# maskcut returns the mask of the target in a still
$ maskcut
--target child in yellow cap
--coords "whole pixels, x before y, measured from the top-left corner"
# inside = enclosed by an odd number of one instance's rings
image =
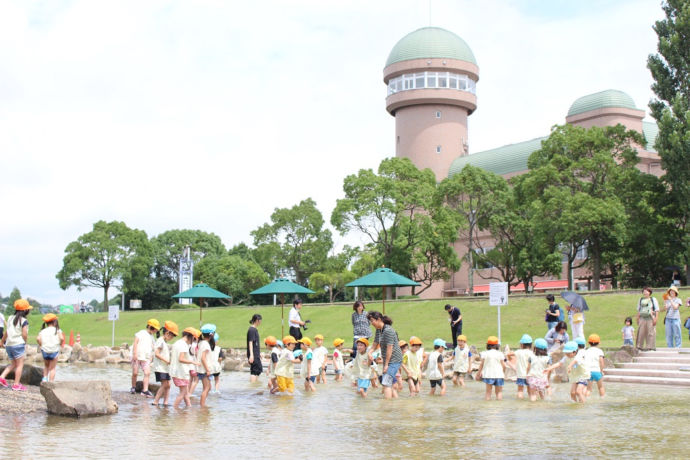
[[[320,372],[314,361],[314,354],[311,348],[312,343],[310,337],[302,337],[298,342],[300,345],[303,358],[300,370],[300,374],[304,381],[305,391],[310,392],[316,392],[315,381]]]
[[[131,385],[130,393],[134,394],[136,391],[136,385],[138,374],[140,368],[144,373],[142,390],[141,395],[152,398],[154,395],[148,390],[150,373],[150,367],[154,354],[154,336],[159,337],[160,323],[155,319],[149,319],[145,328],[136,333],[133,344],[131,357],[132,373]]]
[[[464,377],[468,371],[471,354],[467,345],[467,339],[465,335],[461,334],[457,336],[457,345],[453,352],[453,372],[452,381],[454,386],[458,386],[465,387]]]
[[[315,347],[313,351],[314,359],[313,364],[318,371],[319,372],[316,378],[316,383],[326,383],[326,371],[328,355],[328,350],[323,344],[324,340],[324,336],[320,334],[316,334],[314,337]]]
[[[282,340],[284,347],[275,368],[275,373],[277,382],[277,386],[271,390],[271,394],[274,394],[278,392],[288,392],[292,394],[294,391],[294,364],[302,362],[300,358],[295,356],[294,352],[297,342],[292,336],[288,335],[283,338]]]
[[[357,353],[354,359],[352,379],[356,379],[357,389],[362,398],[366,398],[368,389],[371,383],[372,375],[372,361],[367,353],[368,339],[364,338],[360,338],[356,340]]]
[[[342,349],[343,343],[344,345],[344,340],[340,338],[336,338],[333,342],[335,348],[333,354],[333,364],[335,376],[335,381],[339,382],[343,380],[344,363],[343,358],[343,353],[348,351]]]
[[[486,386],[485,397],[486,401],[491,400],[492,387],[494,389],[497,400],[502,400],[502,389],[504,385],[505,371],[505,357],[503,353],[499,351],[499,343],[498,338],[494,336],[490,336],[487,340],[487,350],[480,353],[481,361],[477,374],[477,378],[483,380]]]
[[[179,405],[183,399],[187,407],[191,407],[191,402],[189,394],[190,372],[195,366],[199,364],[194,358],[190,351],[190,347],[194,340],[199,337],[200,331],[192,327],[188,327],[183,330],[181,338],[175,342],[172,348],[169,368],[169,372],[174,385],[179,388],[179,393],[173,405],[175,409],[179,408]]]
[[[64,344],[65,340],[64,333],[59,329],[58,318],[54,313],[48,313],[43,318],[43,326],[37,337],[37,342],[40,347],[44,362],[43,381],[55,381],[57,358],[60,350]]]
[[[151,405],[158,406],[159,400],[163,397],[163,405],[168,406],[171,379],[169,365],[170,367],[171,356],[170,347],[167,343],[179,335],[179,328],[176,323],[169,321],[165,321],[162,330],[162,334],[157,340],[154,347],[154,352],[153,369],[156,381],[160,383],[160,386]]]

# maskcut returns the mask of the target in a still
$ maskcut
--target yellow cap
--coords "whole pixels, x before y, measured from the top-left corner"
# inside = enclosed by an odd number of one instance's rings
[[[295,338],[293,336],[289,335],[284,337],[283,337],[282,341],[284,345],[291,344],[295,344],[296,342]]]
[[[420,338],[412,336],[409,342],[410,345],[422,345],[422,342]]]
[[[590,336],[589,334],[588,341],[589,343],[593,343],[597,344],[600,343],[600,338],[598,334],[591,334]]]
[[[489,336],[487,340],[487,344],[492,345],[497,345],[499,342],[497,337],[495,336]]]
[[[366,346],[368,347],[369,346],[369,342],[367,338],[360,338],[356,341],[362,343]]]
[[[42,319],[43,319],[43,322],[48,323],[49,323],[57,319],[57,316],[53,313],[49,313],[45,315],[44,315]]]
[[[16,311],[19,311],[30,310],[33,308],[26,299],[17,299],[14,303],[14,307]]]
[[[464,335],[462,334],[457,336],[457,340],[461,340],[467,342],[467,337]]]
[[[314,337],[315,341],[317,339],[324,340],[324,336],[321,334],[316,334]]]
[[[345,341],[344,340],[340,338],[337,338],[333,341],[333,345],[336,347],[341,345],[344,344]]]
[[[312,342],[310,338],[308,337],[304,337],[299,340],[296,342],[302,343],[308,346],[311,346],[312,344]]]
[[[158,320],[152,318],[147,321],[147,325],[154,328],[156,331],[160,330],[160,324]]]
[[[164,324],[164,328],[169,332],[176,336],[180,335],[179,334],[179,328],[177,324],[175,322],[171,321],[165,321]]]

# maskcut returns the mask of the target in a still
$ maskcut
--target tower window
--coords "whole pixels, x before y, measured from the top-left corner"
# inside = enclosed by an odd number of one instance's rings
[[[397,136],[397,137],[396,141],[398,145],[400,142],[400,136]]]
[[[442,118],[441,117],[441,111],[436,111],[435,116],[438,119]]]
[[[436,153],[439,154],[441,153],[441,147],[439,144],[436,148]]]

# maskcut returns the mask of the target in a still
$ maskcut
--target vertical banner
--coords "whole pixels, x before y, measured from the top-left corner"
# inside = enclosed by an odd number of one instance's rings
[[[180,259],[179,276],[179,289],[178,294],[192,288],[193,278],[193,261],[191,257],[191,251],[190,246],[186,246]],[[186,298],[179,299],[179,303],[187,305],[192,303],[192,299]]]

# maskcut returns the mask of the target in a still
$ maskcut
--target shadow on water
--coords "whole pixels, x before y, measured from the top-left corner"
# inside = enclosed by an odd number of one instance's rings
[[[483,384],[471,381],[465,390],[450,386],[445,397],[422,396],[410,398],[405,390],[397,401],[383,401],[379,389],[370,389],[370,397],[363,400],[345,383],[319,385],[317,394],[305,394],[298,387],[295,396],[270,396],[263,385],[249,384],[247,373],[227,373],[222,376],[221,395],[209,395],[209,409],[192,408],[180,410],[154,407],[142,399],[141,405],[123,404],[117,416],[83,419],[73,419],[37,414],[0,418],[0,453],[23,457],[61,456],[96,457],[184,456],[203,452],[204,456],[269,458],[306,456],[348,458],[364,456],[410,458],[435,456],[462,457],[599,457],[603,456],[680,457],[686,453],[682,443],[658,441],[658,427],[683,427],[690,414],[686,402],[690,396],[690,389],[609,384],[607,398],[601,399],[595,394],[585,406],[570,402],[568,385],[557,385],[553,400],[534,403],[515,400],[515,384],[506,384],[502,402],[483,400]],[[129,371],[125,368],[97,368],[92,366],[60,367],[58,377],[63,380],[108,379],[115,391],[129,388]],[[173,389],[171,403],[178,391]]]

